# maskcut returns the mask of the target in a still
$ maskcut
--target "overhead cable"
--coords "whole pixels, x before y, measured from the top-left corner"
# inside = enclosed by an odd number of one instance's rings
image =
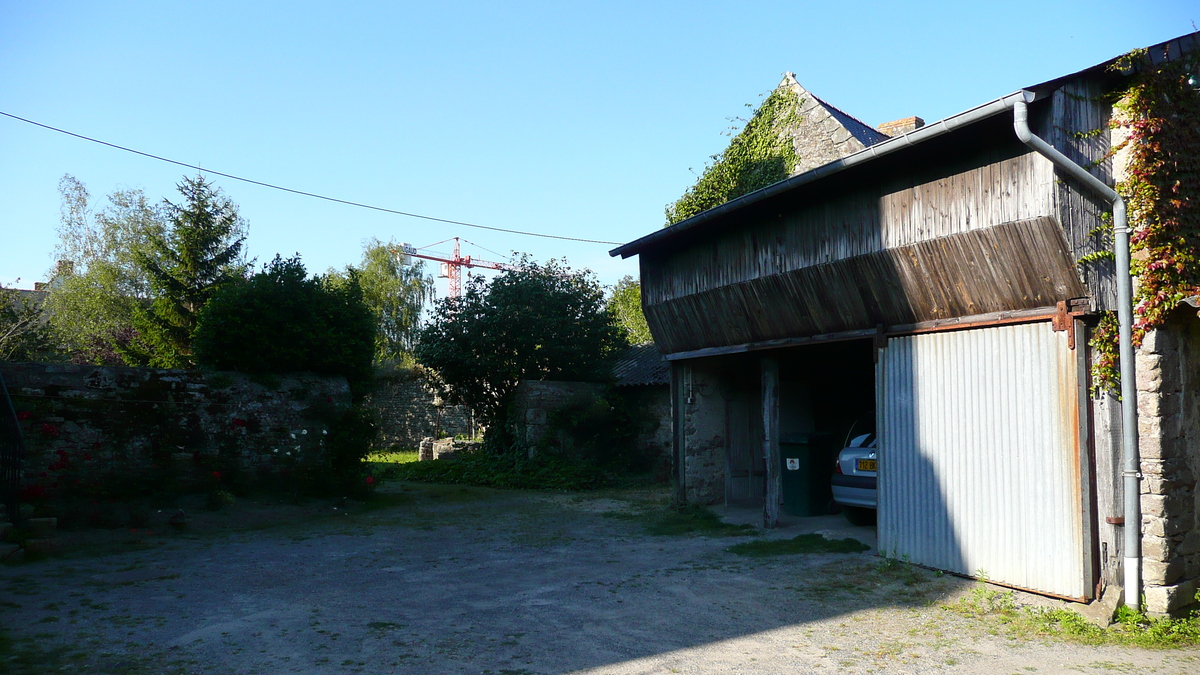
[[[239,181],[295,194],[376,211],[437,222],[479,229],[533,237],[607,245],[619,245],[621,242],[595,240],[532,232],[488,226],[407,212],[331,197],[254,180],[186,163],[93,138],[41,123],[1,111],[1,115],[66,135],[164,162]]]

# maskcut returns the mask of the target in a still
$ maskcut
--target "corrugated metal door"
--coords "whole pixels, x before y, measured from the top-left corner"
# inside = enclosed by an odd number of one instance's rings
[[[1084,528],[1085,514],[1078,434],[1079,406],[1075,353],[1067,347],[1067,332],[1054,332],[1049,322],[915,335],[889,339],[879,361],[877,392],[880,400],[879,537],[881,552],[919,564],[1054,595],[1081,599],[1090,596],[1090,574],[1086,562]]]

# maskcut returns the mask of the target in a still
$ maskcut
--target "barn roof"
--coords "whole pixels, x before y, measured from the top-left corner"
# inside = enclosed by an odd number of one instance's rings
[[[670,379],[669,366],[654,343],[645,343],[638,345],[631,346],[619,354],[613,368],[617,386],[631,386],[662,385],[669,384]]]

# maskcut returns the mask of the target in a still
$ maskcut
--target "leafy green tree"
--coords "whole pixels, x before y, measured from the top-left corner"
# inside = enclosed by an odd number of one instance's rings
[[[62,198],[59,242],[54,253],[59,265],[50,274],[50,292],[43,307],[54,341],[74,360],[86,363],[123,363],[116,348],[133,340],[133,316],[137,305],[148,301],[151,296],[150,281],[139,264],[140,256],[147,254],[150,239],[165,232],[166,220],[161,208],[148,202],[141,190],[120,190],[107,195],[108,204],[97,212],[92,209],[90,196],[85,186],[73,176],[65,175],[58,185]]]
[[[433,278],[424,274],[424,262],[406,266],[396,253],[401,246],[393,241],[386,244],[372,238],[365,245],[361,265],[356,268],[350,267],[344,272],[330,271],[327,275],[330,283],[341,284],[355,272],[365,301],[375,317],[377,326],[375,336],[375,359],[377,363],[402,363],[411,357],[421,312],[426,303],[433,300]]]
[[[432,321],[420,330],[415,353],[418,362],[434,371],[447,387],[447,401],[468,406],[489,426],[489,434],[504,430],[504,414],[519,381],[528,379],[607,380],[611,354],[621,345],[621,335],[605,309],[603,289],[589,271],[575,272],[563,262],[552,260],[543,265],[524,257],[513,269],[504,271],[489,282],[478,276],[470,279],[461,298],[446,298],[436,303]]]
[[[138,333],[138,339],[121,350],[128,361],[141,361],[157,367],[184,367],[192,363],[192,335],[196,329],[198,313],[222,286],[241,278],[247,269],[241,254],[246,226],[238,214],[236,205],[201,175],[194,178],[185,177],[177,187],[185,200],[180,204],[165,202],[169,223],[167,231],[149,236],[145,248],[136,251],[137,265],[146,275],[153,297],[150,307],[140,304],[134,305],[133,326]]]
[[[627,274],[615,285],[612,292],[607,301],[607,311],[612,315],[614,324],[621,330],[629,344],[642,344],[653,341],[653,337],[650,332],[642,308],[640,282]]]
[[[248,279],[236,280],[220,287],[200,312],[192,346],[199,365],[208,368],[256,373],[281,373],[307,371],[329,375],[344,375],[355,385],[371,378],[375,339],[375,319],[364,300],[357,273],[352,272],[335,284],[327,278],[309,277],[299,257],[287,259],[277,257],[262,270]]]

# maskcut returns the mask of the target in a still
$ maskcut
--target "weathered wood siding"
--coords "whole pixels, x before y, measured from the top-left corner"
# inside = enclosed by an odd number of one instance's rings
[[[897,178],[887,185],[869,185],[848,193],[831,195],[765,221],[732,225],[719,236],[699,241],[693,240],[676,250],[641,253],[643,301],[650,305],[751,280],[955,234],[1053,214],[1053,167],[1047,160],[1031,152],[1007,158],[999,150],[993,155],[979,158],[982,165],[922,183],[914,176]]]
[[[1068,82],[1053,93],[1050,126],[1046,131],[1046,140],[1074,161],[1086,167],[1100,180],[1112,185],[1112,161],[1110,157],[1112,104],[1106,96],[1101,83],[1094,79],[1076,79]],[[1112,235],[1095,233],[1103,214],[1111,214],[1111,205],[1072,181],[1058,180],[1054,186],[1055,209],[1076,261],[1096,251],[1112,251]],[[1112,257],[1098,261],[1079,264],[1079,271],[1094,300],[1095,309],[1116,309],[1115,266]]]
[[[645,305],[646,317],[660,347],[667,353],[858,329],[1053,305],[1057,302],[1087,293],[1072,269],[1070,252],[1056,222],[1050,216],[956,234],[753,279]]]

